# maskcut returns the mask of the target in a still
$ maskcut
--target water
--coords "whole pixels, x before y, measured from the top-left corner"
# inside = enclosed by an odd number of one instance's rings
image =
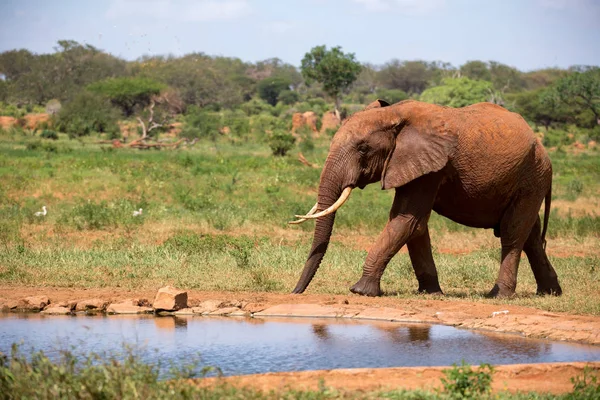
[[[60,350],[75,349],[76,353],[86,354],[90,352],[114,354],[123,352],[125,343],[141,349],[144,362],[183,365],[200,353],[203,365],[219,366],[225,375],[234,375],[282,371],[369,367],[428,366],[444,366],[464,360],[471,364],[489,363],[498,364],[579,361],[600,361],[600,346],[594,346],[529,339],[514,335],[498,334],[464,330],[438,325],[295,318],[287,319],[249,319],[192,317],[76,316],[45,316],[37,314],[0,314],[0,352],[8,353],[12,343],[22,343],[22,350],[42,350],[51,358],[57,358]]]

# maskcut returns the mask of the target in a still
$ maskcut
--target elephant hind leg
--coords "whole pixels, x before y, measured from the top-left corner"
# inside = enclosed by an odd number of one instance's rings
[[[426,228],[424,233],[411,239],[407,244],[409,254],[414,271],[419,284],[418,291],[423,293],[438,293],[443,294],[439,284],[438,276],[434,260],[432,255],[430,239],[428,228]]]
[[[537,283],[537,294],[541,295],[545,294],[562,295],[562,290],[558,281],[557,275],[546,254],[541,237],[541,223],[538,216],[528,238],[524,246],[524,250],[527,256]]]
[[[500,223],[500,230],[502,250],[501,251],[501,264],[499,274],[495,285],[488,294],[488,297],[509,297],[515,294],[517,282],[517,273],[522,251],[526,242],[530,235],[535,221],[539,219],[537,213],[541,204],[541,199],[536,199],[533,194],[530,196],[524,196],[516,198],[512,203],[503,216]]]

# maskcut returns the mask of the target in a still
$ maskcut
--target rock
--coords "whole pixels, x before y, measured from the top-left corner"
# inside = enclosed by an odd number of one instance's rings
[[[337,130],[341,123],[341,122],[338,116],[332,111],[331,111],[324,114],[322,120],[321,128],[320,133],[325,133],[327,129],[332,129]]]
[[[171,286],[167,286],[158,290],[157,294],[154,300],[153,307],[155,310],[172,311],[176,311],[182,309],[187,308],[187,301],[188,297],[187,292],[177,289]]]
[[[19,301],[16,308],[23,310],[30,311],[39,311],[43,309],[50,304],[50,299],[46,296],[29,296]]]
[[[202,302],[197,306],[192,308],[194,314],[207,314],[221,307],[228,305],[224,302],[219,300],[208,300]]]
[[[185,309],[181,309],[175,312],[174,311],[174,315],[191,315],[195,314],[193,308],[183,308]]]
[[[250,313],[246,311],[239,309],[238,310],[233,312],[229,313],[229,316],[234,317],[245,317],[250,316]]]
[[[318,118],[316,114],[312,111],[308,111],[304,113],[294,113],[292,116],[292,133],[296,133],[297,130],[302,128],[302,127],[306,126],[314,133],[318,132],[316,127]]]
[[[588,142],[588,148],[590,149],[592,149],[596,148],[597,144],[596,141],[592,140]]]
[[[219,316],[228,315],[234,312],[240,311],[240,309],[236,307],[227,307],[223,308],[220,308],[214,311],[209,313],[208,315],[215,316]]]
[[[152,308],[141,304],[145,304],[145,301],[142,300],[128,299],[118,303],[111,304],[107,307],[106,312],[110,314],[131,314],[150,313],[154,310]]]
[[[68,307],[54,305],[47,308],[42,311],[41,314],[56,315],[67,315],[72,313],[71,309]]]
[[[92,298],[94,299],[89,299],[78,301],[76,304],[75,310],[80,312],[85,311],[104,311],[108,304],[108,302],[97,298]]]

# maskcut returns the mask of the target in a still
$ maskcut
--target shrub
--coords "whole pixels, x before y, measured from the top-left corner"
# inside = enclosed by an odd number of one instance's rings
[[[58,135],[55,131],[46,129],[45,129],[41,132],[40,137],[46,139],[56,140],[58,139]]]
[[[68,133],[70,137],[77,137],[89,135],[93,132],[104,133],[110,133],[119,132],[119,127],[117,123],[119,117],[119,113],[108,101],[97,95],[87,92],[82,92],[72,100],[64,105],[55,118],[55,128],[59,131]]]
[[[261,100],[257,99],[253,99],[241,105],[240,108],[243,111],[249,116],[256,115],[260,114],[264,112],[272,113],[273,107],[269,104]]]
[[[274,76],[263,79],[257,85],[257,90],[260,97],[265,101],[274,107],[276,105],[281,92],[288,90],[291,83],[289,80],[290,79]]]
[[[239,110],[234,111],[227,111],[223,114],[222,127],[228,127],[233,135],[239,137],[247,138],[250,132],[250,120],[246,114]]]
[[[279,93],[278,100],[284,104],[289,105],[291,105],[299,101],[299,96],[297,92],[289,90],[284,90]]]
[[[271,149],[274,156],[285,156],[293,147],[296,140],[290,133],[281,130],[277,130],[270,136],[269,141],[269,145]]]
[[[208,112],[196,107],[190,107],[185,119],[186,123],[180,136],[188,138],[201,138],[215,140],[222,125],[222,119],[221,115],[215,112]]]
[[[492,376],[494,369],[490,364],[481,364],[477,372],[473,370],[470,365],[466,364],[463,360],[460,366],[454,364],[452,369],[443,370],[445,377],[441,379],[445,392],[453,399],[477,399],[489,393],[491,389]]]

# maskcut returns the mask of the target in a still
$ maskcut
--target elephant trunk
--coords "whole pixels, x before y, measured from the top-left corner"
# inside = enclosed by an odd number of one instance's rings
[[[335,218],[335,211],[333,213],[320,217],[316,221],[312,245],[301,276],[293,292],[294,293],[303,293],[311,281],[320,265],[323,258],[327,250],[331,235]],[[344,183],[343,177],[346,175],[339,172],[343,170],[342,166],[346,158],[329,155],[322,174],[318,192],[318,204],[317,211],[322,211],[332,206],[340,196],[344,188],[349,185]]]

